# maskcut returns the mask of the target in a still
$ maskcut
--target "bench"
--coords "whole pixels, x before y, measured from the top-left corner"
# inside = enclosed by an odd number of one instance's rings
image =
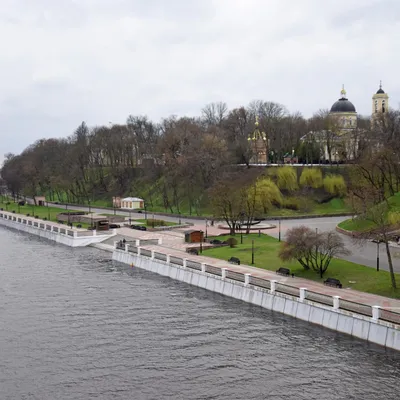
[[[199,253],[197,249],[195,248],[188,248],[187,247],[186,252],[193,255],[198,255]]]
[[[236,257],[230,257],[228,260],[229,263],[233,264],[240,265],[240,259]]]
[[[342,284],[341,283],[338,279],[332,278],[328,278],[324,281],[324,285],[340,288],[342,288]]]
[[[276,269],[276,274],[287,276],[291,275],[290,274],[290,269],[281,267],[277,270]]]

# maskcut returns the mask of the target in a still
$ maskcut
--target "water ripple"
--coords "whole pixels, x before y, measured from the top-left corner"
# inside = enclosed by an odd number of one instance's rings
[[[160,399],[243,400],[262,399],[309,400],[372,399],[397,400],[400,396],[398,381],[400,374],[400,357],[398,353],[275,313],[136,269],[110,263],[108,254],[92,249],[71,249],[30,236],[0,228],[0,386],[1,400],[32,399],[48,400],[61,399],[133,399],[137,400]]]

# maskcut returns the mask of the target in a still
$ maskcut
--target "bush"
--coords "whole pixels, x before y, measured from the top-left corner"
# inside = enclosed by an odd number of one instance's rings
[[[306,187],[315,189],[319,188],[323,186],[322,172],[321,169],[317,168],[309,168],[305,167],[300,177],[300,184],[302,187]]]
[[[285,198],[282,205],[283,207],[284,208],[292,210],[299,210],[300,206],[300,201],[296,198],[291,197],[293,198],[288,197],[290,198]]]
[[[285,166],[277,169],[277,186],[282,190],[286,190],[290,192],[294,191],[298,189],[297,176],[296,170],[294,167],[290,166]]]
[[[232,237],[231,237],[226,240],[228,241],[226,241],[228,245],[232,248],[236,246],[238,242],[237,239],[236,239]]]
[[[147,223],[146,221],[147,226],[155,227],[156,226],[165,226],[166,224],[167,223],[163,220],[153,219],[147,219]]]
[[[323,185],[326,192],[338,197],[343,197],[346,195],[347,191],[347,186],[343,177],[344,176],[338,175],[327,175],[323,180]]]

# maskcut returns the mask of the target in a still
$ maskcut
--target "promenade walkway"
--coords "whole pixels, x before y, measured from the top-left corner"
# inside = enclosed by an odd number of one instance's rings
[[[271,280],[276,280],[281,283],[299,288],[306,288],[307,290],[331,296],[339,296],[343,299],[353,302],[372,306],[377,305],[400,313],[400,300],[388,298],[381,296],[357,291],[353,289],[349,288],[338,289],[326,286],[321,283],[297,277],[283,277],[271,271],[246,265],[234,265],[230,264],[226,261],[208,257],[203,254],[198,256],[187,254],[186,248],[192,246],[198,247],[198,244],[191,245],[184,242],[184,233],[185,229],[178,229],[171,231],[147,232],[134,230],[127,228],[120,228],[117,235],[102,243],[111,244],[117,241],[125,239],[127,242],[137,239],[157,239],[161,238],[163,244],[157,245],[153,244],[140,246],[145,249],[152,250],[173,256],[189,259],[200,263],[204,263],[221,268],[227,268],[232,271],[243,273],[249,273],[255,277]],[[228,232],[216,227],[207,227],[208,235],[212,236]],[[197,229],[196,225],[190,229]],[[204,225],[202,230],[206,230]]]

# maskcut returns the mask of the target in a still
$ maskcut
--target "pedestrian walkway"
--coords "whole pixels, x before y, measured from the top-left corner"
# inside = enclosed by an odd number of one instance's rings
[[[186,252],[186,248],[192,246],[198,247],[198,244],[191,245],[184,242],[184,234],[181,230],[153,232],[132,230],[128,228],[120,228],[116,236],[102,243],[111,244],[115,241],[124,240],[131,241],[136,239],[140,239],[144,240],[149,239],[161,238],[162,242],[160,245],[147,245],[141,246],[145,249],[152,250],[180,258],[187,258],[200,263],[204,263],[220,268],[224,268],[241,273],[250,273],[252,276],[269,280],[275,280],[280,283],[300,288],[305,288],[310,291],[331,296],[340,296],[342,299],[353,302],[372,306],[377,305],[400,313],[400,300],[388,298],[381,296],[357,291],[353,289],[338,289],[326,286],[321,283],[297,277],[283,277],[271,271],[246,265],[234,265],[230,264],[226,261],[205,256],[204,254],[196,256],[190,255]],[[215,235],[219,228],[215,227],[209,227],[212,228],[211,235]]]

